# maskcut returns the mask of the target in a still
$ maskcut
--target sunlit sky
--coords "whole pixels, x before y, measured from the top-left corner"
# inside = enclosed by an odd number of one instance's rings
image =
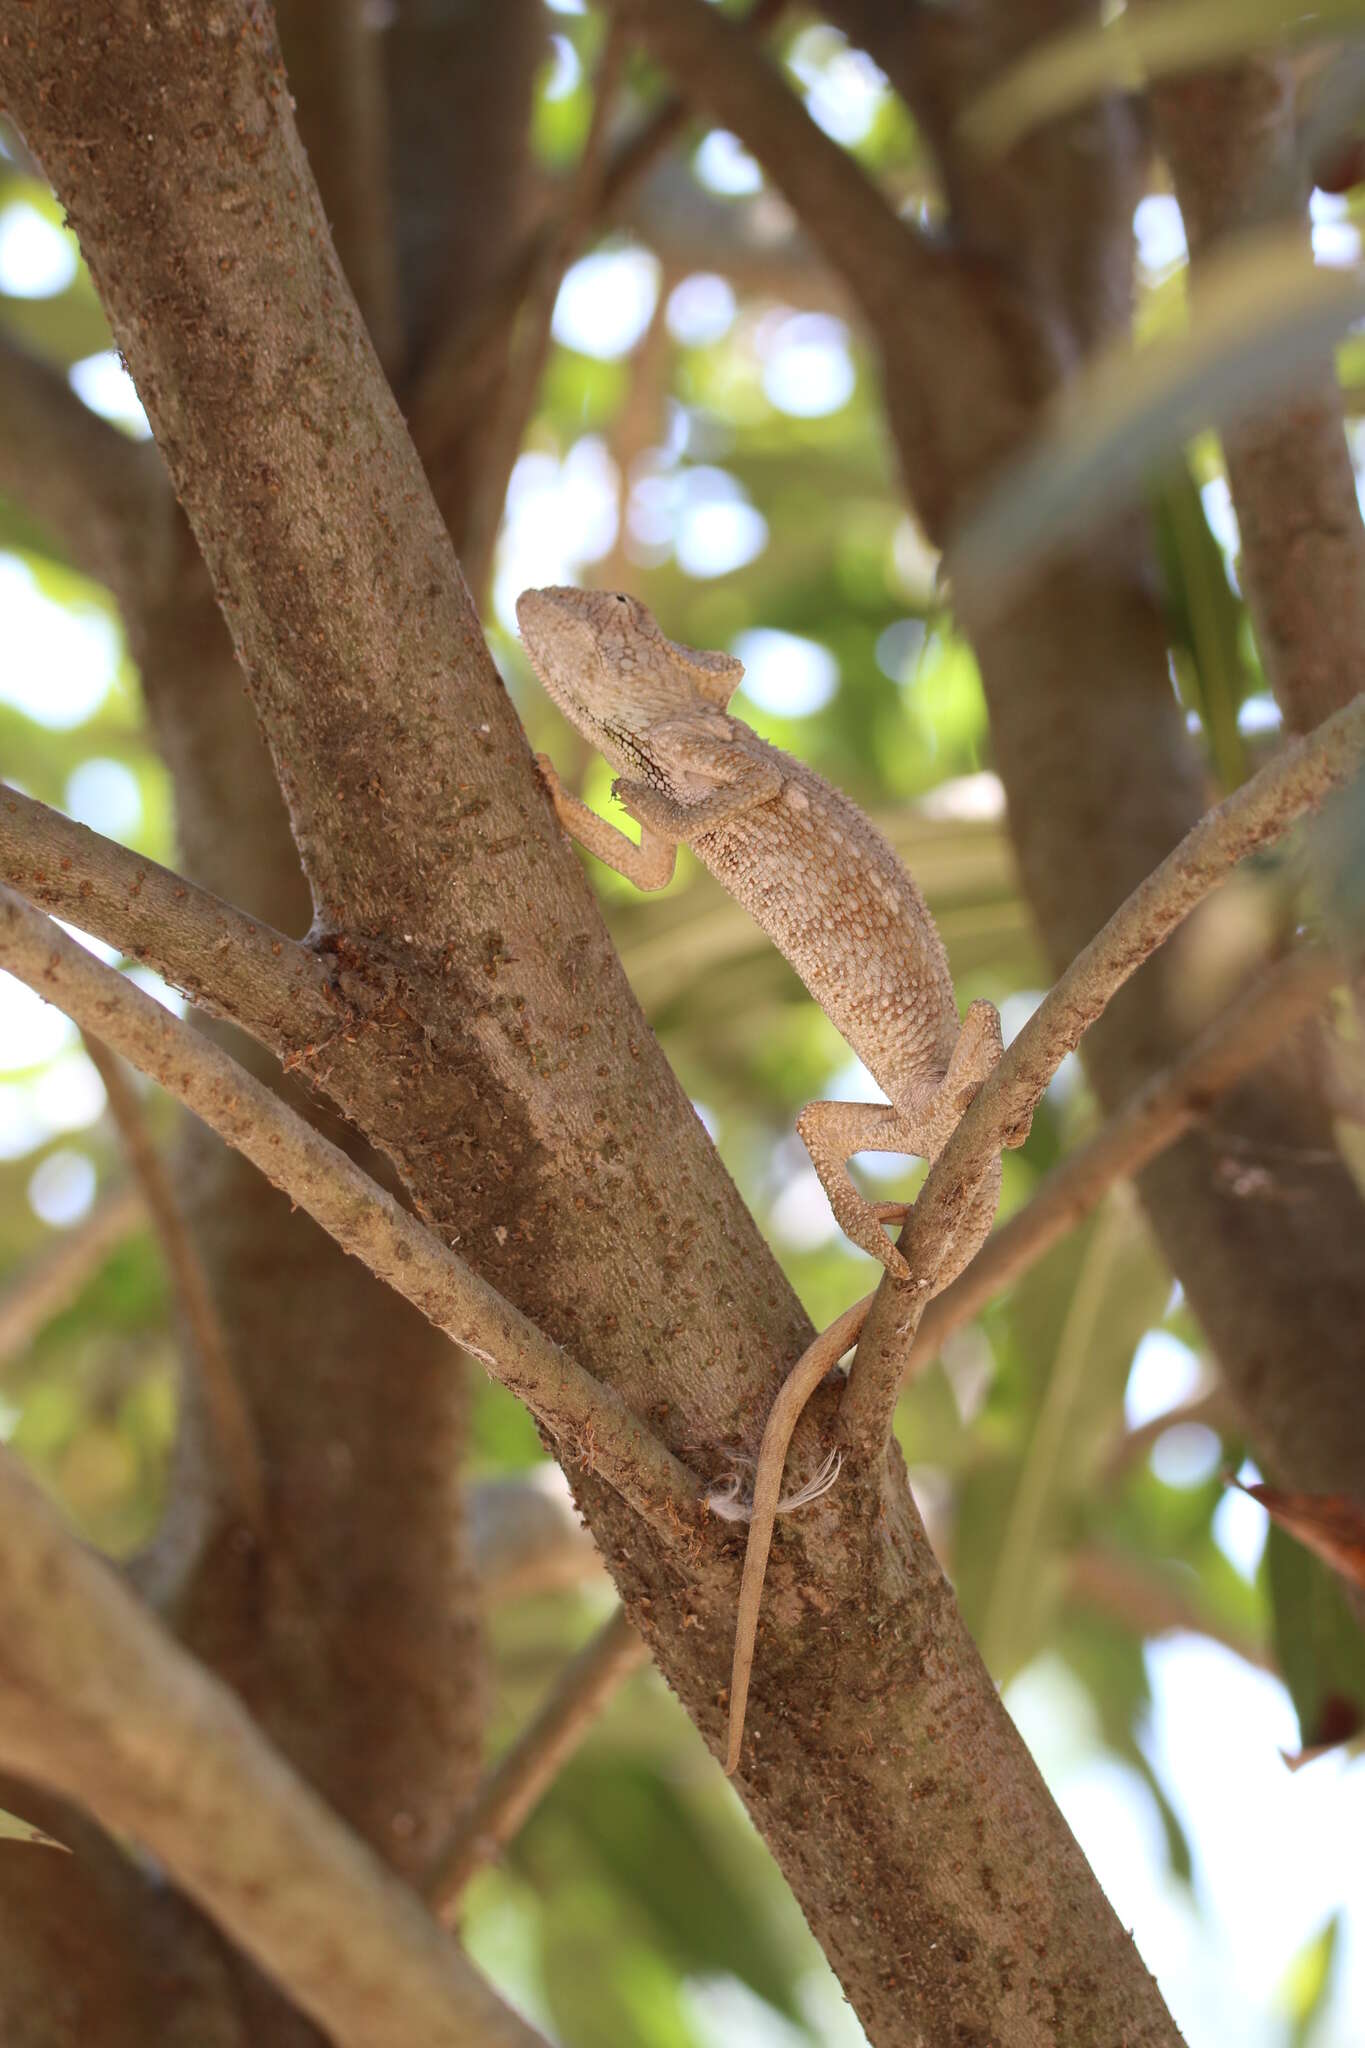
[[[1293,1956],[1339,1905],[1346,1908],[1335,1999],[1316,2048],[1351,2048],[1365,2037],[1365,1975],[1360,1860],[1365,1834],[1365,1772],[1331,1756],[1290,1774],[1279,1753],[1298,1749],[1298,1732],[1284,1687],[1206,1640],[1170,1637],[1147,1651],[1154,1701],[1144,1747],[1195,1845],[1195,1901],[1169,1879],[1156,1807],[1142,1781],[1103,1752],[1085,1697],[1059,1665],[1044,1658],[1013,1683],[1006,1699],[1115,1905],[1159,1979],[1192,2048],[1275,2048],[1286,2038],[1276,1999]],[[94,1199],[96,1177],[79,1139],[101,1113],[104,1093],[69,1024],[10,978],[0,976],[0,1157],[15,1160],[48,1146],[27,1187],[34,1213],[56,1231],[77,1224]],[[617,546],[621,483],[604,442],[586,434],[561,454],[528,450],[513,474],[495,572],[495,616],[510,632],[515,595],[529,584],[576,580]],[[691,461],[687,410],[674,404],[664,441],[640,462],[625,496],[626,556],[644,564],[670,560],[696,580],[725,576],[763,553],[768,527],[739,479],[718,463]],[[6,648],[0,698],[52,729],[75,728],[97,711],[115,676],[121,640],[109,610],[54,605],[18,556],[0,554],[0,605]],[[859,376],[849,331],[827,313],[776,308],[746,331],[764,397],[777,412],[803,419],[835,413],[851,399]],[[617,238],[573,266],[560,292],[553,329],[562,345],[608,360],[637,347],[655,312],[661,273],[650,251]],[[819,710],[841,686],[835,656],[813,641],[757,625],[736,638],[751,702],[795,720]],[[865,134],[886,87],[875,67],[818,27],[798,44],[794,66],[813,116],[845,144]],[[0,209],[0,290],[36,298],[65,290],[74,272],[74,245],[49,208],[15,199]],[[1129,1423],[1143,1423],[1184,1402],[1201,1382],[1200,1360],[1173,1336],[1151,1333],[1136,1352],[1126,1401]],[[117,838],[136,833],[141,815],[137,780],[120,762],[91,758],[73,772],[65,794],[70,814]],[[818,1182],[793,1147],[774,1158],[781,1188],[771,1218],[778,1246],[795,1251],[828,1241],[835,1229]],[[687,347],[710,346],[735,333],[742,313],[725,279],[701,272],[675,285],[664,312],[673,337]],[[74,366],[70,381],[86,405],[140,435],[148,428],[118,356],[108,351]],[[1154,280],[1184,260],[1184,238],[1176,202],[1160,194],[1143,200],[1134,219],[1141,265]],[[745,195],[762,184],[758,169],[732,136],[713,130],[695,152],[698,175],[720,196]],[[1264,1510],[1234,1491],[1218,1511],[1216,1538],[1239,1572],[1253,1574],[1266,1536]],[[1203,1484],[1219,1453],[1216,1437],[1197,1430],[1158,1440],[1152,1454],[1167,1484]],[[1320,261],[1358,261],[1360,241],[1343,202],[1318,196],[1313,210]],[[891,687],[912,688],[925,627],[909,617],[885,632],[877,657]],[[719,2042],[734,2035],[735,1996],[723,1988],[698,1994],[698,2014]],[[1222,480],[1204,490],[1210,522],[1231,563],[1238,537]],[[866,1094],[871,1082],[855,1061],[830,1074],[830,1095]],[[555,91],[572,90],[578,59],[564,37],[555,43]],[[999,785],[984,775],[961,800],[999,806]],[[1263,698],[1244,710],[1247,728],[1275,724],[1275,706]],[[821,2007],[829,2040],[851,2038],[837,2005]],[[154,975],[136,974],[162,1000],[180,1004]],[[787,2031],[774,2020],[748,2032],[780,2041]],[[1016,1030],[1029,1006],[1023,997],[1010,1015]],[[551,0],[561,14],[581,11],[573,0]],[[906,521],[906,554],[919,545]]]

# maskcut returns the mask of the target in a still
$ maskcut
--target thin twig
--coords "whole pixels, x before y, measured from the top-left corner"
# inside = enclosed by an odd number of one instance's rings
[[[482,1481],[468,1489],[466,1501],[469,1546],[481,1603],[490,1613],[512,1600],[606,1581],[602,1554],[576,1512],[566,1478],[558,1465],[549,1461],[513,1478]]]
[[[571,1662],[532,1721],[489,1773],[434,1864],[422,1890],[436,1914],[448,1927],[455,1924],[461,1899],[470,1879],[502,1853],[624,1680],[648,1661],[648,1649],[620,1607]]]
[[[425,458],[439,419],[441,439],[453,439],[465,428],[506,358],[520,307],[561,228],[559,212],[537,223],[471,318],[444,329],[426,353],[408,390],[406,405],[414,437]],[[598,193],[597,218],[604,222],[615,216],[694,116],[694,109],[682,98],[670,97],[612,154],[603,172]],[[745,19],[744,30],[750,37],[764,31],[781,12],[787,0],[760,0]]]
[[[113,1250],[145,1222],[146,1213],[140,1189],[132,1183],[115,1187],[102,1197],[80,1224],[64,1233],[30,1265],[16,1276],[0,1297],[0,1367],[21,1355],[43,1329],[74,1301],[82,1287],[103,1265]]]
[[[1140,1568],[1106,1552],[1088,1548],[1069,1557],[1066,1568],[1066,1597],[1114,1618],[1140,1635],[1150,1637],[1177,1631],[1200,1634],[1228,1648],[1257,1669],[1275,1670],[1274,1661],[1254,1639],[1219,1623],[1189,1593],[1181,1582],[1153,1568]]]
[[[1049,1080],[1116,992],[1196,906],[1247,854],[1272,841],[1357,773],[1365,746],[1365,701],[1363,694],[1303,739],[1288,744],[1267,766],[1196,824],[1118,909],[1062,976],[1002,1057],[935,1162],[902,1233],[900,1248],[916,1278],[911,1287],[880,1286],[840,1410],[840,1428],[846,1444],[863,1459],[878,1458],[887,1439],[905,1362],[944,1256],[979,1183],[1003,1145],[1025,1129]]]
[[[1225,1387],[1216,1385],[1200,1395],[1120,1433],[1103,1462],[1102,1477],[1107,1486],[1117,1482],[1135,1464],[1144,1460],[1157,1441],[1170,1429],[1192,1426],[1204,1427],[1220,1435],[1233,1426],[1232,1404]]]
[[[634,1415],[614,1388],[596,1380],[459,1259],[348,1158],[214,1044],[186,1025],[9,891],[0,888],[0,964],[156,1080],[248,1159],[337,1240],[510,1388],[561,1443],[565,1457],[582,1459],[651,1523],[676,1538],[677,1520],[699,1499],[700,1483]]]
[[[86,1806],[112,1832],[139,1842],[340,2048],[545,2048],[541,2038],[502,2003],[408,1889],[270,1746],[238,1698],[167,1635],[103,1562],[84,1549],[12,1457],[0,1454],[0,1522],[4,1529],[4,1572],[0,1576],[0,1757],[5,1765]]]
[[[288,1054],[310,1038],[327,1039],[341,1021],[324,963],[308,949],[183,878],[9,786],[0,783],[0,878],[28,899],[153,967],[204,1011],[237,1024],[276,1054]]]
[[[232,1501],[249,1528],[264,1541],[267,1520],[266,1493],[260,1450],[252,1419],[234,1368],[201,1261],[187,1231],[168,1172],[150,1136],[142,1110],[119,1060],[98,1037],[85,1032],[84,1046],[104,1085],[109,1109],[119,1131],[131,1170],[142,1192],[196,1356],[207,1415]]]
[[[1211,1102],[1260,1064],[1287,1035],[1318,1012],[1331,989],[1343,980],[1343,969],[1330,952],[1305,946],[1272,967],[1232,1004],[1170,1065],[1152,1076],[1085,1145],[1059,1163],[1041,1182],[1027,1205],[991,1234],[974,1261],[926,1307],[904,1368],[907,1379],[922,1370],[937,1356],[946,1340],[1040,1259],[1092,1210],[1116,1181],[1133,1176],[1202,1117]]]
[[[511,474],[536,400],[549,353],[553,315],[560,288],[600,206],[606,138],[625,58],[625,37],[619,22],[611,21],[594,85],[594,103],[589,131],[562,210],[533,273],[515,331],[511,359],[501,383],[495,416],[486,442],[462,566],[477,601],[487,586]]]

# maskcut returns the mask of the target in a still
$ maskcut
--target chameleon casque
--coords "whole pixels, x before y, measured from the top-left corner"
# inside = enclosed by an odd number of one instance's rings
[[[554,587],[522,593],[516,611],[529,661],[553,701],[620,774],[613,792],[642,827],[639,846],[562,788],[548,759],[539,760],[561,822],[593,854],[644,890],[663,888],[673,874],[678,843],[686,844],[772,939],[888,1097],[888,1104],[817,1101],[804,1108],[796,1123],[841,1228],[901,1282],[911,1279],[905,1262],[882,1228],[880,1212],[854,1186],[846,1161],[858,1151],[905,1152],[933,1161],[1001,1052],[1000,1017],[990,1002],[974,1001],[960,1020],[945,949],[920,891],[893,849],[859,809],[805,765],[774,747],[726,710],[744,668],[733,655],[685,647],[666,638],[645,606],[626,594]],[[787,1445],[803,1402],[841,1353],[829,1351],[838,1323],[799,1360],[774,1405],[760,1450],[731,1698],[730,1771],[738,1760],[753,1634]],[[1000,1187],[999,1161],[981,1186],[937,1277],[940,1290],[968,1263],[991,1227]]]

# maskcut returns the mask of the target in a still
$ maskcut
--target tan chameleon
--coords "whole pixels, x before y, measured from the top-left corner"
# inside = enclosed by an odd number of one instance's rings
[[[999,1016],[991,1003],[977,1000],[960,1021],[945,950],[922,895],[892,848],[856,806],[802,763],[773,747],[725,709],[744,672],[737,658],[670,642],[645,607],[627,595],[557,587],[523,592],[516,607],[523,640],[536,674],[559,708],[621,774],[613,791],[642,827],[639,847],[561,786],[549,760],[539,761],[563,825],[588,850],[645,891],[663,887],[673,874],[678,843],[685,843],[766,931],[889,1098],[887,1105],[814,1101],[796,1123],[841,1228],[900,1281],[910,1278],[905,1262],[882,1228],[882,1210],[863,1198],[848,1174],[849,1155],[866,1149],[935,1158],[1001,1051]],[[846,1313],[797,1363],[775,1402],[761,1445],[741,1599],[730,1707],[730,1772],[737,1764],[758,1608],[787,1448],[803,1403],[851,1341]],[[1001,1181],[997,1161],[950,1249],[937,1284],[945,1287],[974,1254],[991,1226]]]

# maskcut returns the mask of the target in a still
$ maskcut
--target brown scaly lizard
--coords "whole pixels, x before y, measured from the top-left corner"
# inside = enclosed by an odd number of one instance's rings
[[[623,594],[559,587],[523,592],[516,609],[531,664],[553,701],[621,774],[613,791],[642,827],[638,846],[561,786],[549,760],[539,760],[562,824],[588,850],[645,891],[663,887],[673,874],[678,843],[686,843],[769,935],[889,1098],[888,1104],[812,1102],[796,1123],[841,1228],[901,1282],[911,1275],[881,1226],[884,1210],[864,1199],[847,1173],[849,1155],[869,1149],[935,1158],[1001,1051],[999,1016],[992,1004],[975,1000],[960,1021],[944,946],[919,889],[891,847],[859,809],[806,766],[768,743],[725,709],[744,671],[736,657],[670,642],[643,604]],[[780,1390],[765,1428],[756,1474],[732,1679],[728,1772],[737,1766],[763,1579],[790,1437],[807,1399],[857,1335],[852,1309],[813,1342]],[[972,1257],[991,1226],[1000,1186],[999,1164],[983,1183],[941,1269],[936,1286],[944,1287]]]

